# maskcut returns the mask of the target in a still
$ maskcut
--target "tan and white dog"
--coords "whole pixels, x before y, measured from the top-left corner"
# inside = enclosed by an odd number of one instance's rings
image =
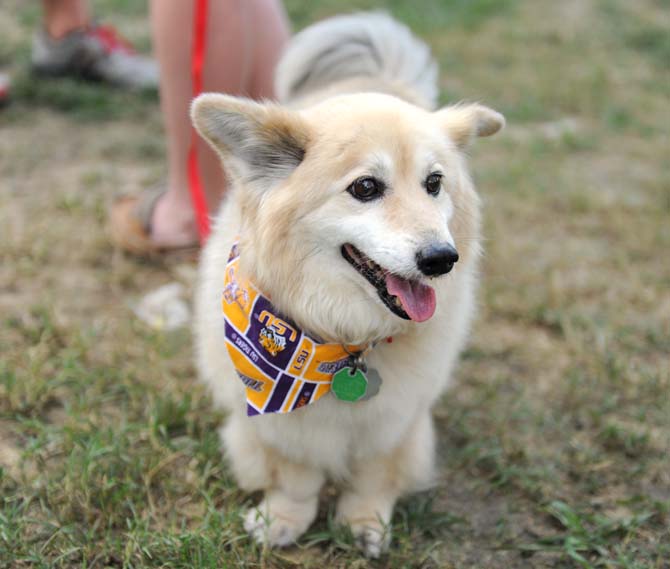
[[[390,543],[388,528],[396,500],[404,493],[429,486],[433,477],[434,443],[431,407],[447,386],[454,363],[465,342],[474,308],[480,228],[479,201],[468,173],[464,151],[476,137],[492,135],[505,124],[502,115],[479,104],[464,104],[433,110],[437,93],[436,67],[428,49],[402,25],[383,14],[356,14],[319,22],[296,36],[279,65],[276,84],[281,105],[207,93],[195,99],[191,114],[197,130],[221,156],[229,179],[229,189],[202,257],[196,304],[196,344],[200,375],[229,416],[220,434],[233,471],[243,490],[264,490],[262,502],[246,514],[245,527],[257,541],[279,546],[292,543],[314,522],[321,487],[328,478],[341,488],[337,511],[338,520],[349,525],[367,555],[378,556]],[[383,381],[376,396],[361,402],[340,401],[332,392],[296,411],[247,416],[246,390],[226,350],[221,301],[229,252],[239,239],[239,271],[299,328],[313,336],[335,344],[375,345],[366,356],[368,367],[376,369]]]

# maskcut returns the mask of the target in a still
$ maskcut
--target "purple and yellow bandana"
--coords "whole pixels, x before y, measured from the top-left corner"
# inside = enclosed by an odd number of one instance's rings
[[[355,346],[347,346],[348,352],[342,344],[318,342],[302,331],[293,323],[278,313],[269,300],[249,281],[239,276],[239,249],[237,243],[232,248],[226,269],[222,305],[224,315],[226,347],[240,378],[246,386],[247,406],[247,416],[269,413],[287,413],[318,400],[330,391],[333,374],[345,367],[350,360],[351,354],[362,350]]]

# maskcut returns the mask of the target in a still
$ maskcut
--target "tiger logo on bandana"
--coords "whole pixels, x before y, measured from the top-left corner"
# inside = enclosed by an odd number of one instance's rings
[[[284,350],[286,346],[286,339],[278,334],[274,329],[265,326],[260,332],[259,341],[263,348],[274,357],[280,352]]]

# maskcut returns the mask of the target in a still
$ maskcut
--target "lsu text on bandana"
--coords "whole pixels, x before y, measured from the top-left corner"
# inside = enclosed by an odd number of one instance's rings
[[[222,304],[224,314],[226,346],[238,374],[246,387],[247,416],[269,413],[286,413],[318,400],[330,391],[333,374],[347,365],[350,355],[341,344],[321,343],[307,335],[279,313],[251,282],[239,276],[239,247],[235,243],[231,251],[226,270]],[[361,351],[357,346],[348,346],[350,352]]]

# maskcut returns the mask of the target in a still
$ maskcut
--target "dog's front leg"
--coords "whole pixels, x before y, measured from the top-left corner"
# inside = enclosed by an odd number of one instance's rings
[[[258,506],[249,509],[244,516],[244,527],[257,542],[275,546],[286,546],[296,541],[299,536],[304,533],[316,516],[318,505],[318,496],[325,477],[321,471],[310,466],[292,462],[262,441],[249,419],[241,414],[232,414],[221,432],[222,440],[235,477],[241,488],[251,492],[259,490],[264,491],[264,496]]]
[[[324,480],[323,473],[311,467],[292,463],[274,452],[267,452],[266,457],[266,464],[269,469],[271,485],[265,489],[265,494],[259,505],[250,509],[245,515],[244,527],[257,542],[274,546],[284,547],[293,543],[306,531],[313,521],[317,513],[319,492]]]
[[[427,410],[416,419],[411,428],[402,441],[392,452],[357,461],[354,466],[348,486],[341,494],[337,508],[337,521],[349,526],[357,542],[367,557],[375,558],[387,550],[391,539],[390,525],[394,506],[397,499],[406,492],[424,488],[433,480],[434,456],[434,435],[432,421]]]

